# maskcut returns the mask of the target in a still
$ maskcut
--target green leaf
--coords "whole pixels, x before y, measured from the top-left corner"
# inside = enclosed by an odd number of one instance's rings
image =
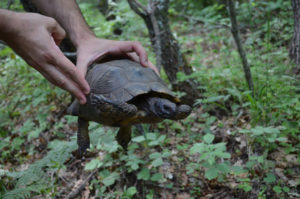
[[[162,156],[162,154],[157,152],[156,152],[154,153],[153,153],[149,155],[150,159],[155,159],[163,157]]]
[[[229,173],[230,171],[230,169],[228,165],[224,163],[219,163],[221,164],[217,164],[216,167],[217,169],[224,173]]]
[[[150,172],[149,169],[145,168],[144,168],[138,173],[137,178],[143,180],[149,180],[150,176]]]
[[[205,177],[209,180],[211,180],[217,177],[218,175],[218,170],[217,169],[213,167],[213,168],[208,169],[205,173]]]
[[[159,141],[158,140],[155,140],[151,141],[147,144],[150,146],[154,146],[159,145]]]
[[[223,95],[219,95],[221,96],[217,96],[209,97],[204,100],[203,99],[203,103],[210,103],[219,101],[223,99],[224,99],[225,96]]]
[[[282,142],[286,142],[288,139],[285,137],[278,137],[280,138],[276,138],[276,141]]]
[[[281,187],[276,185],[276,186],[273,187],[273,191],[274,191],[278,194],[282,192],[282,191]]]
[[[285,185],[282,189],[284,192],[288,193],[290,190],[290,188],[286,186]]]
[[[218,154],[217,152],[217,157],[222,158],[229,159],[231,156],[231,154],[226,152],[219,152]]]
[[[247,171],[242,168],[244,167],[238,166],[232,166],[232,170],[234,174],[238,175],[246,172]]]
[[[147,133],[146,136],[148,140],[156,140],[157,138],[156,134],[154,133]]]
[[[280,132],[281,131],[277,128],[271,127],[265,127],[264,130],[266,133],[270,133],[279,134]]]
[[[205,143],[197,143],[193,145],[190,150],[191,154],[198,153],[202,153],[205,149],[206,148],[204,144]]]
[[[238,187],[242,189],[246,192],[248,192],[252,190],[252,186],[248,183],[241,183],[243,184],[239,184]]]
[[[264,128],[260,126],[258,126],[256,127],[251,130],[254,135],[259,136],[257,135],[262,135],[264,132]]]
[[[143,136],[137,136],[139,137],[135,137],[131,140],[134,142],[136,142],[140,143],[144,141],[145,141],[145,137]]]
[[[108,176],[103,179],[102,181],[105,186],[110,186],[114,184],[116,180],[117,179],[119,178],[119,174],[115,172],[112,173]]]
[[[94,159],[89,162],[85,165],[85,170],[93,170],[102,166],[103,165],[103,161],[102,163],[97,157],[96,159]]]
[[[163,162],[162,158],[158,158],[156,159],[152,162],[152,166],[155,167],[157,167],[163,164]]]
[[[137,192],[137,191],[136,187],[131,186],[133,187],[129,187],[126,192],[130,197],[134,196]]]
[[[271,173],[267,173],[267,175],[264,179],[265,182],[267,183],[271,183],[276,181],[276,179],[275,175]]]
[[[163,143],[164,139],[165,141],[166,135],[162,135],[157,139],[159,143]]]
[[[163,175],[161,173],[157,173],[151,176],[151,181],[158,181],[162,179],[163,179]]]
[[[208,144],[211,144],[215,137],[213,134],[207,134],[203,137],[204,141]]]

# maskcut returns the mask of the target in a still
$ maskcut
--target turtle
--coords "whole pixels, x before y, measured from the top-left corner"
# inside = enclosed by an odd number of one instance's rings
[[[191,113],[192,109],[189,105],[183,103],[171,92],[163,81],[152,69],[143,67],[139,63],[126,59],[121,59],[100,63],[94,64],[90,66],[86,76],[86,79],[90,86],[90,93],[86,96],[88,101],[84,104],[80,104],[78,100],[74,100],[67,110],[67,113],[74,116],[78,116],[78,130],[77,135],[78,151],[80,156],[84,154],[90,145],[88,129],[89,121],[93,121],[107,126],[120,127],[116,137],[117,142],[126,150],[131,138],[131,129],[133,125],[144,123],[158,123],[165,119],[178,120],[186,118]]]

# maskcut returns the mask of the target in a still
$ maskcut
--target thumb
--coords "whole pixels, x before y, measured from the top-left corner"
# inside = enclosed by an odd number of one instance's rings
[[[64,38],[65,38],[66,34],[65,30],[57,23],[56,22],[54,26],[53,26],[51,34],[57,46],[58,45],[59,45]]]
[[[77,69],[78,67],[79,73],[83,75],[83,77],[85,77],[87,70],[88,62],[83,59],[80,59],[80,57],[77,57],[76,65]]]

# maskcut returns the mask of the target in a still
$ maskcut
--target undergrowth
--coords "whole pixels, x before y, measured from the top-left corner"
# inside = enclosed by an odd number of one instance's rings
[[[292,68],[288,56],[288,42],[292,35],[292,15],[289,1],[278,0],[274,2],[254,1],[236,4],[244,45],[251,68],[255,90],[252,94],[247,88],[239,56],[236,50],[229,28],[229,21],[225,7],[212,1],[209,5],[198,4],[194,1],[171,1],[170,19],[174,33],[195,72],[189,76],[178,73],[178,81],[184,81],[189,78],[196,78],[205,92],[203,99],[197,99],[192,116],[181,122],[166,121],[153,127],[144,126],[145,136],[135,132],[127,153],[121,150],[114,138],[116,129],[109,129],[94,123],[90,124],[91,138],[91,152],[97,153],[96,157],[89,158],[78,168],[87,173],[96,171],[97,175],[89,184],[90,192],[99,197],[110,197],[133,198],[142,192],[146,198],[159,197],[156,188],[167,190],[179,190],[184,187],[193,199],[205,195],[208,187],[220,186],[227,186],[241,194],[258,193],[257,198],[266,198],[271,195],[280,198],[287,197],[289,193],[297,194],[300,181],[295,169],[300,163],[299,129],[300,125],[299,78],[292,74]],[[67,93],[49,84],[40,74],[29,67],[8,47],[1,45],[0,50],[0,155],[0,198],[60,197],[64,190],[64,174],[71,171],[70,167],[76,158],[71,154],[76,148],[76,117],[64,116],[64,110],[72,99]],[[112,13],[118,17],[108,22],[98,11],[95,6],[96,1],[80,1],[79,5],[89,24],[99,37],[123,40],[139,40],[147,49],[152,52],[145,25],[130,9],[126,1],[121,1],[118,5],[111,3]],[[284,181],[277,172],[281,166],[285,169],[284,174],[293,180]],[[292,166],[287,163],[287,157],[297,157]],[[113,35],[114,29],[122,27],[122,35]],[[15,3],[12,9],[21,9],[19,4]],[[184,21],[186,15],[192,16],[189,22]],[[154,54],[150,53],[150,60],[154,60]],[[166,76],[162,72],[162,78],[166,80]]]

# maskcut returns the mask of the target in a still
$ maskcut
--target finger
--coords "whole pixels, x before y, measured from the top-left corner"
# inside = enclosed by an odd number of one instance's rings
[[[160,73],[158,69],[152,62],[148,61],[149,68],[153,69],[156,73],[159,77],[160,75]]]
[[[140,43],[136,42],[126,42],[124,47],[125,51],[126,52],[122,51],[125,53],[131,52],[135,52],[139,57],[139,60],[142,65],[146,67],[148,66],[148,58],[147,54],[145,50]]]
[[[87,60],[83,59],[82,59],[79,57],[77,57],[76,67],[78,68],[80,74],[84,76],[86,75],[88,63]]]
[[[139,62],[139,58],[137,54],[135,53],[127,53],[127,56],[132,60],[136,62]],[[147,67],[148,67],[148,66],[147,65]]]
[[[46,67],[41,70],[39,70],[46,79],[47,79],[53,84],[69,92],[77,98],[81,104],[87,103],[86,102],[86,98],[84,94],[75,82],[70,79],[62,74],[60,71],[55,68],[55,66],[51,65],[47,65]]]
[[[139,61],[139,57],[135,54],[137,53],[127,53],[128,57],[134,61],[138,62]],[[156,72],[156,74],[160,76],[159,70],[158,70],[156,66],[151,63],[149,60],[147,66],[148,67],[152,69]]]
[[[66,34],[65,30],[54,20],[54,23],[52,22],[53,23],[51,27],[53,28],[49,31],[51,31],[51,34],[57,46],[58,45],[59,45],[64,38],[65,38]]]
[[[68,77],[77,84],[78,84],[82,91],[86,94],[88,94],[90,90],[89,84],[87,82],[84,77],[84,76],[78,68],[76,68],[74,64],[68,59],[67,59],[59,49],[57,46],[56,53],[57,55],[54,63],[53,64]]]

